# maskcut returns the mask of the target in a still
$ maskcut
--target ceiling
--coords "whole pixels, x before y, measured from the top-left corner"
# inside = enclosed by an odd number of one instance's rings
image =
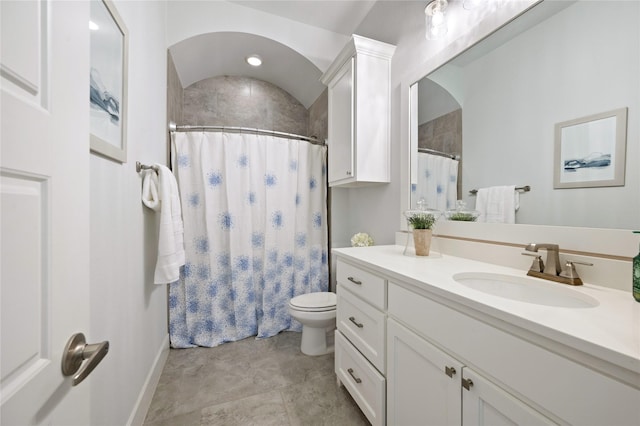
[[[323,72],[307,58],[289,47],[272,39],[245,32],[213,32],[189,38],[173,45],[170,49],[181,83],[185,87],[203,79],[221,75],[241,75],[263,80],[279,86],[297,99],[308,108],[326,88],[319,80]],[[424,1],[325,0],[251,1],[233,0],[228,3],[270,14],[280,18],[277,22],[281,23],[283,18],[318,28],[344,37],[345,41],[354,33],[393,44],[397,43],[397,35],[405,26],[401,16],[406,14],[407,7],[419,8],[421,13],[424,6]],[[254,52],[263,58],[263,66],[256,68],[248,66],[244,58]]]
[[[375,0],[343,0],[321,1],[315,0],[289,1],[273,1],[269,0],[259,1],[254,1],[231,0],[231,2],[313,26],[334,32],[347,35],[352,34],[369,12],[376,2]]]

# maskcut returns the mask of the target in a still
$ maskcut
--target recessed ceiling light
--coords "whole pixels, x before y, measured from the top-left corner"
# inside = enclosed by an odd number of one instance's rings
[[[246,62],[250,65],[256,67],[261,65],[262,64],[262,60],[260,56],[256,55],[251,55],[246,58]]]
[[[95,23],[93,21],[89,21],[89,28],[90,30],[94,30],[94,31],[99,29],[99,26]]]

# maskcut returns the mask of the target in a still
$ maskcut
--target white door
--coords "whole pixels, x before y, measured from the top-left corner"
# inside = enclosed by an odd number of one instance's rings
[[[329,128],[328,141],[328,177],[329,185],[353,182],[355,174],[353,157],[354,129],[354,58],[350,58],[343,66],[329,84],[328,101]]]
[[[525,425],[554,425],[554,422],[505,391],[476,373],[466,366],[463,371],[463,389],[462,393],[463,417],[462,426],[502,426]]]
[[[97,337],[89,335],[89,126],[89,36],[88,32],[89,2],[35,1],[4,1],[0,2],[1,32],[0,69],[1,146],[0,173],[1,216],[0,361],[1,425],[41,424],[58,425],[89,424],[89,383],[85,381],[74,387],[71,378],[61,374],[62,351],[72,334],[83,331],[90,340]]]
[[[400,426],[433,425],[461,425],[461,411],[460,378],[463,365],[456,360],[390,318],[387,322],[387,349],[388,353],[387,376],[387,424]]]

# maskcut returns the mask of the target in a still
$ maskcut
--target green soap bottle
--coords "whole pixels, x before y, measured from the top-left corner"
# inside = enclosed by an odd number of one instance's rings
[[[632,283],[633,281],[632,288],[633,296],[636,301],[640,302],[640,252],[633,260],[633,272]],[[640,231],[633,231],[635,233],[640,235]]]

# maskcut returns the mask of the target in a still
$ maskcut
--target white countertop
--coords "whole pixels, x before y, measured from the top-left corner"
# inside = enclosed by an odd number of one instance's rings
[[[463,305],[478,312],[527,330],[545,338],[622,368],[635,374],[630,382],[640,389],[640,304],[634,300],[630,290],[626,292],[587,284],[575,287],[530,277],[526,279],[536,280],[549,285],[556,285],[592,297],[598,301],[598,306],[581,308],[569,308],[541,305],[508,299],[469,288],[455,281],[452,275],[463,272],[494,273],[522,277],[526,277],[526,271],[433,252],[429,257],[403,255],[403,246],[391,245],[356,248],[341,248],[332,250],[333,254],[352,263],[359,264],[395,280],[410,284],[455,303]]]

